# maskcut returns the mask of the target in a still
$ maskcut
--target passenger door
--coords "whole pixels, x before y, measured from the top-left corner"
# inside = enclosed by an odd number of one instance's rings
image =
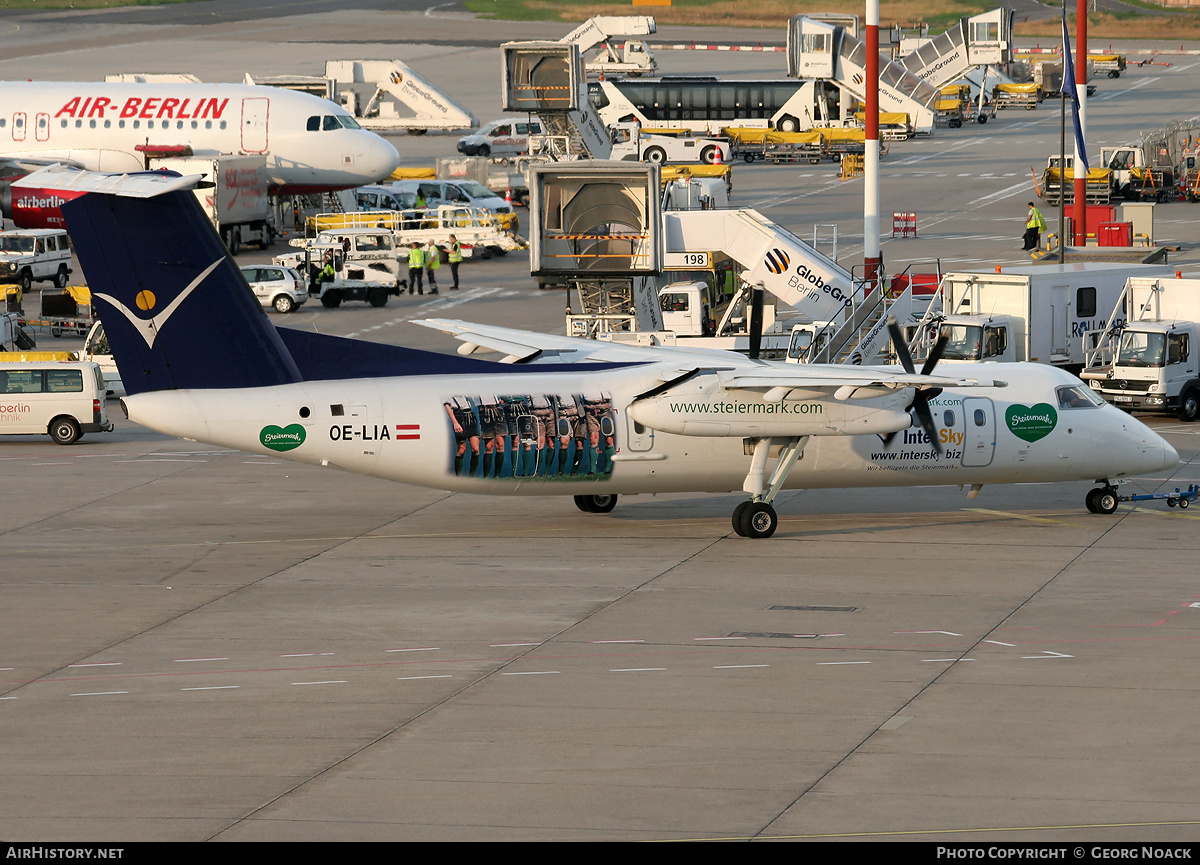
[[[963,400],[964,426],[962,461],[963,467],[984,467],[990,465],[994,457],[996,438],[996,425],[992,400],[986,398],[970,397]]]

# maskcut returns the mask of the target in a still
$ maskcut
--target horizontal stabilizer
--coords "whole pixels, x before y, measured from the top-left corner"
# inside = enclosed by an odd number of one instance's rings
[[[14,182],[12,186],[80,192],[97,192],[124,197],[141,198],[151,198],[171,191],[192,189],[203,180],[203,175],[181,176],[177,174],[160,171],[139,172],[128,174],[107,174],[89,171],[62,164],[55,164],[34,172]]]

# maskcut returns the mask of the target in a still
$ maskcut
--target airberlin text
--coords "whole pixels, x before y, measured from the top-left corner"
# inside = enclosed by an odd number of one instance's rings
[[[388,425],[364,425],[356,427],[351,425],[330,426],[329,435],[330,439],[334,441],[368,441],[391,440],[392,437]]]
[[[152,97],[148,98],[134,97],[127,98],[123,103],[104,97],[73,97],[53,117],[96,118],[187,119],[221,119],[230,99],[219,99],[212,97],[197,99],[188,98],[182,99]]]

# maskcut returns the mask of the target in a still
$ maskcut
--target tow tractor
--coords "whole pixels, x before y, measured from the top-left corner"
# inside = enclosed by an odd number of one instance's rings
[[[1165,499],[1168,507],[1178,507],[1185,510],[1200,494],[1200,484],[1191,484],[1185,492],[1177,487],[1173,493],[1164,493],[1118,496],[1100,488],[1089,493],[1087,500],[1089,510],[1093,510],[1093,504],[1101,510],[1097,512],[1110,513],[1116,509],[1116,502],[1136,502]],[[1105,505],[1111,505],[1111,509],[1107,509]]]

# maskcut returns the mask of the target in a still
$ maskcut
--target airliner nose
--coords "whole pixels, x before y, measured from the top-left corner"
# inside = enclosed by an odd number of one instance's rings
[[[392,144],[381,137],[375,136],[376,140],[369,147],[365,156],[365,168],[371,177],[370,183],[386,180],[400,165],[400,156],[397,150]]]
[[[1149,472],[1171,469],[1178,465],[1179,455],[1175,448],[1163,438],[1147,426],[1139,422],[1130,430],[1138,440],[1142,455],[1140,472]]]

